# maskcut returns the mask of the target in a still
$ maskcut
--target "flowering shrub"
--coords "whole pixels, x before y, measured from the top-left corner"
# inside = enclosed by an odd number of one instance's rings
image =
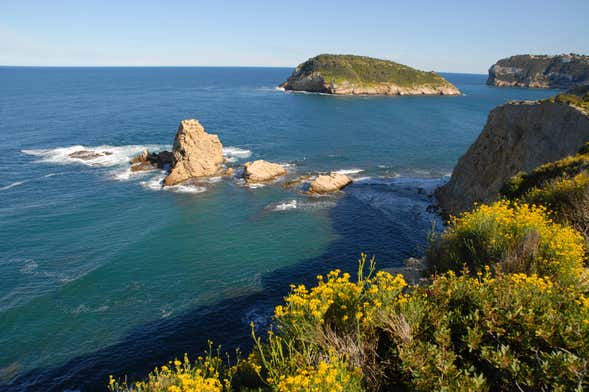
[[[562,283],[573,284],[583,272],[585,250],[583,237],[574,229],[552,222],[545,207],[505,201],[500,201],[489,205],[481,205],[457,218],[452,218],[446,231],[442,234],[437,243],[430,248],[428,255],[429,264],[438,271],[453,270],[458,271],[467,266],[470,271],[480,271],[484,265],[497,265],[507,272],[534,273],[553,276]]]
[[[231,381],[225,365],[218,352],[216,354],[212,351],[210,342],[208,354],[206,357],[198,357],[196,361],[190,361],[186,353],[182,361],[178,360],[171,361],[166,365],[154,369],[148,376],[146,380],[137,382],[129,385],[124,381],[119,381],[111,376],[109,380],[109,390],[112,392],[133,391],[140,392],[157,392],[161,391],[172,392],[219,392],[229,389]]]

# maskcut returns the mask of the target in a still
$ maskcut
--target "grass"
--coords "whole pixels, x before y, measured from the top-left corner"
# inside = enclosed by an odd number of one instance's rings
[[[323,54],[313,58],[302,64],[301,72],[306,73],[319,72],[327,83],[339,83],[346,81],[368,85],[375,85],[383,83],[394,83],[403,87],[408,87],[416,85],[448,85],[449,83],[443,78],[433,72],[427,72],[418,70],[395,62],[367,57],[350,55],[339,55]]]

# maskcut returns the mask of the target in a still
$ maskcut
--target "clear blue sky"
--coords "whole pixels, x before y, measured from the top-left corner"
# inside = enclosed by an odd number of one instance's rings
[[[511,0],[459,1],[381,0],[333,1],[329,0],[269,1],[253,0],[231,1],[163,0],[119,1],[105,0],[0,0],[0,65],[186,65],[293,66],[319,53],[351,53],[390,59],[426,70],[485,73],[490,65],[500,58],[523,53],[551,54],[571,52],[589,54],[589,0]]]

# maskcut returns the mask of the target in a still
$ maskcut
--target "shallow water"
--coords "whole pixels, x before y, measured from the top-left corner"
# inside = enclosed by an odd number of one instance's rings
[[[102,390],[108,374],[141,376],[153,366],[177,355],[200,352],[209,337],[227,348],[248,345],[249,320],[263,326],[290,282],[312,282],[315,275],[337,267],[354,272],[360,251],[377,257],[379,267],[397,266],[407,257],[420,254],[435,216],[427,212],[432,190],[448,176],[456,161],[480,132],[489,110],[510,99],[535,99],[554,95],[554,91],[485,87],[485,75],[445,74],[466,95],[457,97],[337,97],[279,92],[275,87],[290,74],[289,68],[4,68],[0,68],[0,314],[0,390]],[[170,148],[179,120],[197,117],[209,132],[218,134],[225,147],[224,154],[232,166],[254,159],[265,159],[285,164],[290,176],[335,170],[350,174],[357,181],[341,195],[310,198],[276,184],[249,188],[235,178],[217,178],[164,191],[160,190],[161,171],[133,175],[128,169],[128,159],[146,147],[154,150]],[[71,152],[83,149],[110,151],[112,155],[86,162],[67,157]]]

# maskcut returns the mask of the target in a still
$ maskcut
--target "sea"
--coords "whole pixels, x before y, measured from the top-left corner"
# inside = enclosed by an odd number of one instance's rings
[[[541,99],[554,95],[555,91],[485,86],[486,74],[441,74],[463,91],[461,96],[344,97],[285,92],[277,87],[293,70],[285,68],[161,67],[66,68],[0,67],[0,391],[103,391],[110,375],[135,380],[174,357],[199,355],[210,341],[230,352],[251,347],[250,322],[260,331],[269,326],[273,309],[288,292],[290,283],[313,284],[315,276],[336,268],[354,273],[361,253],[376,258],[378,268],[401,267],[407,258],[422,256],[429,234],[443,226],[435,212],[433,190],[448,179],[457,161],[481,131],[489,111],[509,100]],[[355,182],[340,193],[319,197],[306,196],[299,188],[284,188],[284,180],[262,186],[249,186],[237,177],[210,178],[195,183],[162,189],[163,171],[131,173],[128,160],[146,148],[152,151],[170,150],[180,120],[197,118],[208,132],[219,135],[227,165],[238,168],[249,160],[263,159],[286,166],[287,178],[335,171],[349,175]],[[111,153],[88,161],[72,158],[70,154],[83,149]]]

